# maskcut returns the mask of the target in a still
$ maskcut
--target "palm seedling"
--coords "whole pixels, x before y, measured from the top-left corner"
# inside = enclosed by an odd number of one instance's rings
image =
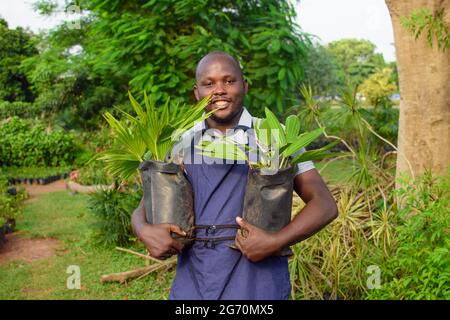
[[[256,146],[252,147],[237,143],[232,136],[223,136],[218,139],[212,140],[204,140],[197,148],[201,150],[201,154],[205,156],[230,160],[235,160],[246,161],[251,169],[287,169],[301,162],[312,160],[318,160],[341,155],[345,153],[332,153],[326,152],[340,142],[336,141],[318,149],[300,152],[323,134],[324,130],[322,127],[309,132],[300,133],[300,121],[298,117],[293,115],[289,116],[286,120],[286,126],[282,125],[274,114],[267,108],[265,109],[266,119],[256,119],[254,129]]]
[[[179,139],[184,131],[192,127],[196,122],[201,121],[209,117],[210,113],[204,115],[204,109],[209,102],[209,98],[203,99],[194,106],[175,104],[171,104],[169,98],[160,108],[156,107],[154,102],[144,93],[145,110],[130,93],[129,93],[130,102],[137,116],[134,116],[121,110],[119,111],[125,116],[125,120],[116,119],[111,113],[107,112],[103,115],[111,128],[115,139],[113,146],[99,155],[97,159],[104,162],[106,169],[110,171],[112,175],[125,180],[129,178],[135,174],[140,164],[145,160],[164,161],[171,163],[173,159],[167,157],[172,147]]]
[[[175,223],[187,233],[186,240],[191,237],[194,225],[193,196],[191,187],[181,167],[170,155],[170,151],[185,131],[193,126],[196,122],[204,120],[210,116],[211,112],[205,114],[204,110],[208,103],[210,98],[206,97],[194,106],[171,104],[168,99],[159,109],[144,93],[145,109],[140,105],[133,96],[128,94],[136,116],[120,111],[125,115],[125,120],[118,120],[108,112],[104,115],[113,132],[116,140],[112,148],[102,153],[97,159],[104,161],[108,170],[115,176],[126,179],[135,174],[139,168],[144,191],[144,204],[147,221],[151,223]]]
[[[198,147],[200,153],[204,156],[229,160],[244,160],[249,166],[249,171],[244,199],[243,218],[252,224],[269,232],[278,232],[291,221],[293,183],[295,174],[294,167],[298,163],[310,160],[316,160],[338,155],[326,152],[340,141],[336,141],[316,150],[303,151],[303,149],[322,135],[324,129],[320,128],[310,132],[300,133],[300,122],[297,116],[289,116],[286,121],[286,125],[282,126],[274,114],[267,108],[265,109],[266,119],[257,119],[254,128],[254,146],[252,146],[251,131],[246,131],[249,138],[249,145],[238,144],[232,135],[225,135],[213,140],[204,140]],[[285,255],[293,254],[289,248],[282,248],[278,254]]]

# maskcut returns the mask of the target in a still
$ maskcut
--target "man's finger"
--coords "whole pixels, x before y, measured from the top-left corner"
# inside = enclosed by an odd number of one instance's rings
[[[241,248],[242,248],[243,242],[244,240],[245,242],[245,238],[241,235],[240,231],[242,230],[239,230],[236,235],[235,242],[238,243]]]
[[[243,252],[240,241],[239,241],[238,237],[236,237],[235,242],[235,244],[236,248],[242,252]]]
[[[236,221],[241,228],[248,229],[249,225],[245,220],[240,217],[236,217]]]
[[[181,229],[178,225],[170,224],[169,225],[169,231],[176,233],[181,236],[186,236],[186,232]]]
[[[171,244],[171,247],[177,252],[175,253],[180,253],[184,246],[182,243],[176,240],[173,240]]]

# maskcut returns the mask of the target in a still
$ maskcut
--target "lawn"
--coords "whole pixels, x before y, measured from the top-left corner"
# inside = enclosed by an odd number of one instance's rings
[[[43,195],[26,204],[23,216],[18,219],[17,229],[21,231],[21,236],[32,238],[53,238],[61,241],[53,257],[28,263],[21,261],[15,261],[0,266],[0,299],[167,299],[174,272],[156,273],[123,285],[114,283],[101,284],[100,275],[125,271],[144,266],[143,260],[132,255],[118,251],[113,248],[93,245],[92,237],[89,225],[94,221],[92,216],[86,209],[88,196],[82,195],[71,195],[66,192],[56,192]],[[81,289],[68,289],[66,285],[67,279],[70,275],[66,271],[69,265],[76,265],[80,267],[81,279]],[[143,247],[137,243],[132,249],[136,251],[144,252]]]

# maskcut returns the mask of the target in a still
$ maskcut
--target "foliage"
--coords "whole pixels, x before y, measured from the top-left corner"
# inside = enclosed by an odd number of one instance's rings
[[[240,144],[230,136],[224,135],[211,141],[203,140],[201,144],[195,147],[201,150],[200,154],[210,157],[229,160],[243,160],[247,162],[250,167],[272,169],[280,169],[287,168],[301,162],[312,160],[316,160],[336,156],[335,154],[325,152],[336,144],[331,144],[316,150],[311,150],[300,153],[302,149],[318,138],[323,132],[322,128],[309,132],[300,133],[300,121],[297,116],[291,115],[286,120],[286,125],[283,127],[274,114],[267,107],[265,110],[266,115],[266,119],[258,119],[255,124],[255,130],[256,148],[250,147]],[[250,150],[246,154],[246,149]],[[254,160],[252,154],[256,156]]]
[[[307,130],[315,128],[325,128],[325,124],[335,130],[332,134],[327,130],[324,131],[325,137],[339,141],[345,149],[344,150],[349,151],[354,161],[354,170],[352,178],[358,187],[367,188],[371,187],[379,178],[386,179],[386,171],[380,163],[381,159],[380,152],[384,150],[384,146],[387,145],[396,151],[396,146],[377,133],[365,117],[367,113],[362,107],[360,101],[356,98],[357,92],[357,87],[349,85],[340,91],[340,98],[335,107],[331,108],[327,102],[318,101],[313,98],[313,91],[311,87],[303,86],[301,92],[305,101],[304,107],[298,110],[301,121]]]
[[[408,17],[401,17],[400,21],[401,25],[412,33],[417,40],[423,32],[425,32],[428,45],[431,48],[435,40],[439,49],[445,50],[450,47],[450,28],[445,21],[445,11],[442,6],[433,13],[427,8],[418,8],[412,11]]]
[[[386,65],[383,56],[379,53],[375,53],[375,45],[368,40],[352,39],[343,39],[331,42],[327,46],[328,51],[334,56],[343,73],[347,79],[345,79],[353,85],[361,84],[366,78],[377,70],[382,68]]]
[[[45,45],[40,59],[29,59],[27,71],[38,88],[39,95],[50,96],[37,99],[44,104],[57,103],[59,110],[67,110],[67,122],[70,114],[75,117],[79,109],[91,113],[81,114],[82,119],[88,120],[106,111],[97,109],[122,103],[126,100],[123,89],[130,90],[134,94],[146,90],[159,106],[170,97],[176,97],[176,102],[191,103],[195,74],[195,66],[201,57],[213,50],[222,50],[237,57],[252,88],[246,98],[246,105],[254,115],[262,112],[259,106],[264,103],[281,112],[284,105],[297,98],[296,87],[303,76],[303,61],[309,49],[309,36],[301,32],[295,21],[295,10],[289,1],[205,1],[191,0],[149,1],[83,0],[78,2],[85,14],[80,23],[81,29],[68,29],[64,24],[57,27],[44,39]],[[98,86],[112,91],[111,100],[101,99],[101,103],[92,104],[97,110],[91,111],[85,99],[92,96]],[[47,13],[56,9],[41,4]]]
[[[109,185],[113,183],[113,179],[108,175],[104,167],[102,162],[96,161],[92,161],[77,170],[77,175],[76,182],[77,182],[83,185]]]
[[[28,57],[36,56],[38,53],[35,40],[30,32],[20,27],[13,30],[8,28],[8,24],[4,19],[0,18],[0,101],[24,101],[31,102],[34,98],[34,94],[30,86],[30,82],[25,73],[21,68],[22,61]]]
[[[42,112],[37,105],[29,102],[17,101],[10,102],[8,101],[0,101],[0,119],[4,119],[15,116],[22,118],[34,118],[40,115]]]
[[[135,117],[123,111],[126,121],[116,119],[112,114],[108,112],[104,115],[115,136],[115,143],[110,149],[103,151],[96,159],[104,161],[106,169],[113,175],[122,179],[127,179],[135,174],[140,163],[144,160],[152,160],[165,161],[174,143],[178,141],[184,131],[193,126],[196,122],[204,120],[210,116],[211,112],[204,114],[204,110],[210,100],[210,97],[206,97],[193,106],[177,103],[171,103],[169,98],[162,107],[157,108],[154,101],[148,98],[144,91],[144,97],[145,109],[143,109],[136,99],[129,93],[131,103],[137,116]],[[171,157],[168,161],[172,161]]]
[[[132,212],[138,205],[142,197],[142,191],[138,185],[134,185],[132,189],[126,190],[126,193],[116,189],[102,191],[92,194],[89,200],[88,207],[97,218],[94,224],[96,242],[106,245],[126,245],[133,239],[133,235],[131,227],[131,216]]]
[[[17,195],[12,195],[7,192],[8,186],[7,180],[0,177],[0,221],[3,220],[3,223],[0,222],[0,229],[8,219],[15,219],[21,215],[22,209],[21,203],[26,197],[26,193],[22,189],[18,189]]]
[[[449,175],[437,178],[432,176],[431,172],[427,172],[414,182],[407,178],[403,178],[402,186],[397,192],[401,206],[398,213],[399,217],[398,223],[395,227],[395,247],[392,254],[383,260],[383,253],[377,250],[373,262],[379,264],[382,271],[382,288],[368,292],[366,298],[371,299],[441,299],[448,300],[450,296],[450,288],[448,284],[450,277],[450,256],[449,252],[450,242],[448,227],[450,225],[449,204],[450,197],[449,192],[450,182]]]
[[[360,87],[360,91],[366,98],[371,106],[376,107],[382,105],[387,105],[390,103],[389,99],[391,95],[397,91],[396,85],[392,83],[390,79],[391,79],[392,70],[388,68],[385,68],[371,75],[364,81]]]
[[[398,126],[399,116],[399,109],[388,105],[375,108],[370,108],[362,110],[363,117],[368,121],[375,131],[380,133],[384,137],[388,140],[397,145]]]
[[[51,130],[38,121],[34,123],[28,121],[22,120],[17,117],[13,117],[8,120],[0,124],[0,130],[2,134],[0,137],[0,166],[64,166],[69,164],[73,161],[76,148],[73,135],[60,129],[55,129]]]
[[[338,94],[338,89],[342,84],[344,82],[342,69],[337,63],[335,57],[323,46],[318,43],[314,43],[309,52],[304,66],[305,72],[305,78],[302,82],[310,85],[317,90],[316,94],[323,97],[326,96],[334,96]]]
[[[358,193],[351,189],[344,188],[336,194],[339,216],[328,226],[312,237],[299,243],[292,247],[294,255],[289,264],[291,279],[293,287],[292,299],[354,299],[361,295],[365,283],[363,280],[365,263],[364,259],[367,254],[370,232],[366,225],[370,218],[370,213],[363,193]]]
[[[71,167],[36,167],[30,166],[28,167],[4,167],[0,169],[0,178],[3,177],[8,179],[13,178],[27,178],[31,179],[42,178],[57,175],[69,174],[71,170]]]

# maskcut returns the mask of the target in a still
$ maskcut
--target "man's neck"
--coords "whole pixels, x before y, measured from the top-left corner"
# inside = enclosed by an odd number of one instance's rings
[[[244,108],[242,108],[240,112],[236,114],[233,118],[226,122],[220,122],[216,121],[211,117],[206,120],[207,124],[208,127],[211,128],[216,129],[222,132],[223,133],[225,133],[227,129],[231,129],[237,126],[238,124]]]

